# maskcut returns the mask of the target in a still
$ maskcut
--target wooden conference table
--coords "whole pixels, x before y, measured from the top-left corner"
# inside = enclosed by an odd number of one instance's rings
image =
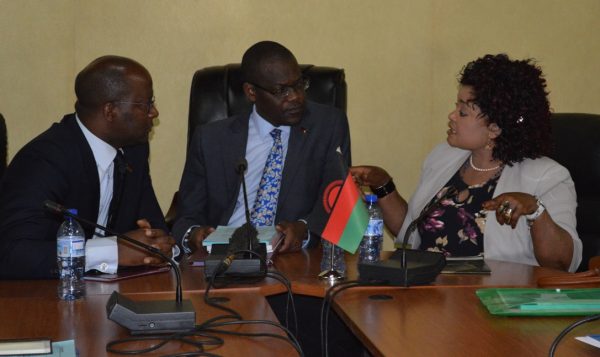
[[[538,277],[560,274],[555,270],[505,262],[487,261],[492,271],[491,275],[440,275],[432,285],[406,288],[396,287],[358,288],[342,292],[335,300],[334,307],[344,321],[373,355],[447,356],[546,355],[552,340],[565,327],[579,318],[529,318],[499,317],[490,315],[475,296],[475,289],[483,287],[535,287]],[[104,347],[108,341],[128,336],[127,330],[106,319],[105,304],[110,294],[115,290],[133,299],[147,299],[158,300],[174,297],[175,281],[173,274],[167,272],[111,283],[87,282],[87,298],[73,303],[59,301],[56,297],[56,281],[0,281],[0,338],[50,337],[54,340],[74,339],[83,356],[100,356],[106,354]],[[294,294],[323,297],[329,287],[328,283],[318,280],[321,253],[319,248],[275,257],[272,268],[286,275],[292,284]],[[239,284],[211,291],[211,295],[230,297],[229,306],[241,312],[245,319],[277,320],[264,297],[285,292],[285,287],[271,277],[261,282],[249,285]],[[273,339],[226,337],[225,344],[212,352],[221,355],[231,356],[242,355],[279,356],[295,355],[294,349],[283,341]],[[202,294],[207,287],[202,269],[183,262],[181,266],[184,296],[191,299],[196,307],[197,321],[203,321],[220,313],[202,303]],[[598,350],[571,339],[580,331],[587,334],[593,328],[600,333],[599,324],[591,324],[578,329],[561,343],[557,356],[598,354]],[[347,256],[348,280],[357,278],[355,257]],[[368,298],[375,293],[392,296],[391,300],[377,302]],[[253,331],[279,332],[274,327],[253,327]],[[158,354],[165,354],[180,347],[176,344]]]
[[[106,352],[106,344],[110,341],[131,337],[126,329],[107,319],[106,314],[106,305],[109,295],[88,295],[84,299],[72,302],[62,301],[55,297],[0,297],[0,338],[9,339],[49,337],[54,341],[75,340],[75,344],[80,356],[97,356],[114,355]],[[215,348],[207,347],[207,351],[218,355],[247,357],[249,352],[258,356],[278,356],[295,355],[295,350],[285,341],[267,337],[256,338],[240,337],[210,333],[224,339],[224,344]],[[277,321],[264,297],[257,292],[246,291],[239,293],[222,293],[210,294],[214,297],[225,297],[230,299],[225,305],[236,310],[247,320],[259,319]],[[200,323],[225,312],[204,304],[201,292],[184,293],[184,299],[191,299],[196,311],[196,322]],[[197,350],[180,342],[170,342],[154,352],[142,356],[160,356]],[[259,333],[273,333],[282,335],[281,330],[269,325],[242,326],[222,328],[226,330]],[[126,295],[134,300],[165,300],[174,298],[173,293]],[[121,344],[120,349],[138,349],[147,348],[157,341]]]

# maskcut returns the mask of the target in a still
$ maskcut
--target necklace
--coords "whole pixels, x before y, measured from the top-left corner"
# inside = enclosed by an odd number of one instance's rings
[[[492,171],[497,169],[502,165],[498,165],[494,167],[488,168],[482,168],[476,167],[473,163],[472,154],[469,159],[469,163],[471,167],[472,168],[476,171],[481,172],[487,172]]]

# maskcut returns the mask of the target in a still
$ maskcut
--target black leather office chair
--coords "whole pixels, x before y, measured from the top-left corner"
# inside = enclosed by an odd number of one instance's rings
[[[7,130],[5,120],[1,113],[0,116],[0,178],[2,178],[7,165]]]
[[[600,115],[579,113],[553,113],[551,117],[553,136],[555,146],[551,157],[569,170],[576,187],[578,205],[577,210],[577,230],[583,244],[583,259],[578,271],[588,270],[588,260],[594,256],[600,255]]]
[[[233,115],[250,112],[252,105],[246,98],[242,88],[243,83],[240,64],[230,64],[223,66],[209,67],[196,71],[193,77],[190,94],[190,104],[188,122],[188,144],[196,127],[214,121],[226,118]],[[337,107],[346,113],[347,86],[343,69],[310,65],[300,65],[303,75],[309,78],[310,86],[306,92],[307,98],[312,101]],[[166,216],[167,225],[171,228],[176,216],[177,194],[176,192]]]

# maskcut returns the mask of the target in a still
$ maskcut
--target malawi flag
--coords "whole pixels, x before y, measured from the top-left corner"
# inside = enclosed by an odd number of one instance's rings
[[[361,198],[360,192],[349,173],[344,181],[340,180],[332,182],[325,190],[323,197],[323,203],[325,210],[329,217],[322,232],[321,237],[327,240],[353,254],[355,253],[361,241],[369,221],[368,211]]]

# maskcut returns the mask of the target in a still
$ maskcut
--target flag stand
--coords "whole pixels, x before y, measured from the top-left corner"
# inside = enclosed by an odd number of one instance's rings
[[[329,267],[318,275],[319,279],[324,280],[328,280],[332,284],[340,280],[344,279],[343,273],[338,271],[334,268],[335,248],[335,244],[330,244]]]

